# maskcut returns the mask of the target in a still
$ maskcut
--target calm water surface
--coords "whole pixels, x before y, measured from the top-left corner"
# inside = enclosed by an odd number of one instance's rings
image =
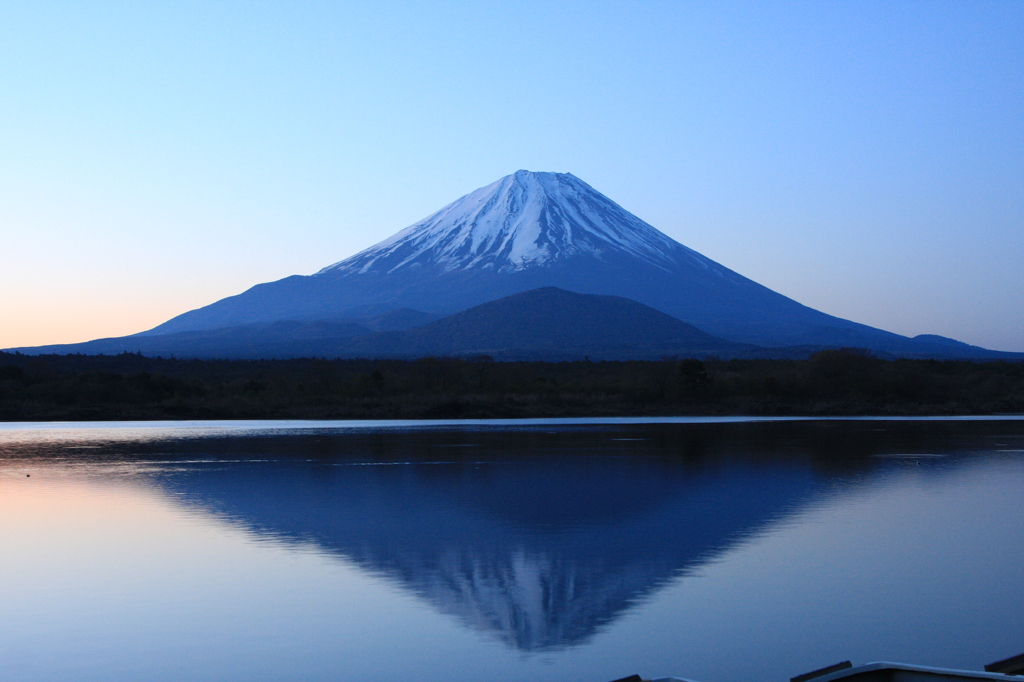
[[[630,674],[684,676],[707,682],[779,680],[841,660],[888,660],[973,669],[1024,650],[1024,420],[614,420],[451,422],[298,422],[0,425],[0,679],[7,681],[272,680],[562,681],[603,682]]]

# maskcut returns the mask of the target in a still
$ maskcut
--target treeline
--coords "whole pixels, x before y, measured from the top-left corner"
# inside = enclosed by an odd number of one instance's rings
[[[115,356],[26,356],[0,352],[0,421],[71,420],[308,418],[317,419],[445,418],[640,415],[923,415],[1024,413],[1024,363],[879,359],[855,350],[829,350],[805,360],[679,360],[607,362],[494,362],[487,358],[427,358],[416,360],[316,360],[227,361],[150,358],[128,353]]]

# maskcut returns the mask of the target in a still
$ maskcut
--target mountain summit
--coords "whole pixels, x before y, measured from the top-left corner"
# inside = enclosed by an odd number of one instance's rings
[[[724,276],[728,271],[655,229],[571,174],[519,171],[461,198],[388,239],[353,256],[321,270],[318,274],[337,273],[394,273],[421,267],[437,267],[444,271],[461,270],[485,270],[513,272],[551,264],[584,255],[601,259],[605,254],[623,253],[668,271],[687,263],[718,271]]]

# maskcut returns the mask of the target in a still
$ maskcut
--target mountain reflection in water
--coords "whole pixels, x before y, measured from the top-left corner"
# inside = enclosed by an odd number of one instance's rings
[[[650,593],[681,574],[695,570],[723,550],[801,504],[814,493],[822,478],[803,462],[787,458],[766,464],[749,457],[723,457],[684,446],[652,455],[651,443],[614,439],[615,433],[563,435],[554,447],[523,449],[523,438],[537,446],[540,435],[420,434],[353,445],[342,441],[335,455],[314,460],[277,458],[264,462],[195,469],[169,483],[186,499],[224,514],[261,534],[316,545],[407,588],[438,609],[523,651],[553,650],[581,644]]]
[[[780,679],[839,660],[900,660],[968,670],[1020,651],[1024,540],[1024,418],[1001,420],[738,422],[593,425],[333,424],[0,425],[0,604],[0,678],[15,681],[418,679],[426,682],[607,680],[635,672],[651,677],[674,673],[711,682]]]

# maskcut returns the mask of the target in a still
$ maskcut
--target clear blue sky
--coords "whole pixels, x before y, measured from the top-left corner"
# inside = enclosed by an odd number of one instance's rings
[[[822,311],[905,334],[937,333],[998,349],[1024,351],[1024,2],[297,2],[31,2],[0,1],[0,347],[77,341],[133,333],[263,281],[312,272],[373,244],[456,198],[517,169],[573,173],[667,234],[744,275]]]

